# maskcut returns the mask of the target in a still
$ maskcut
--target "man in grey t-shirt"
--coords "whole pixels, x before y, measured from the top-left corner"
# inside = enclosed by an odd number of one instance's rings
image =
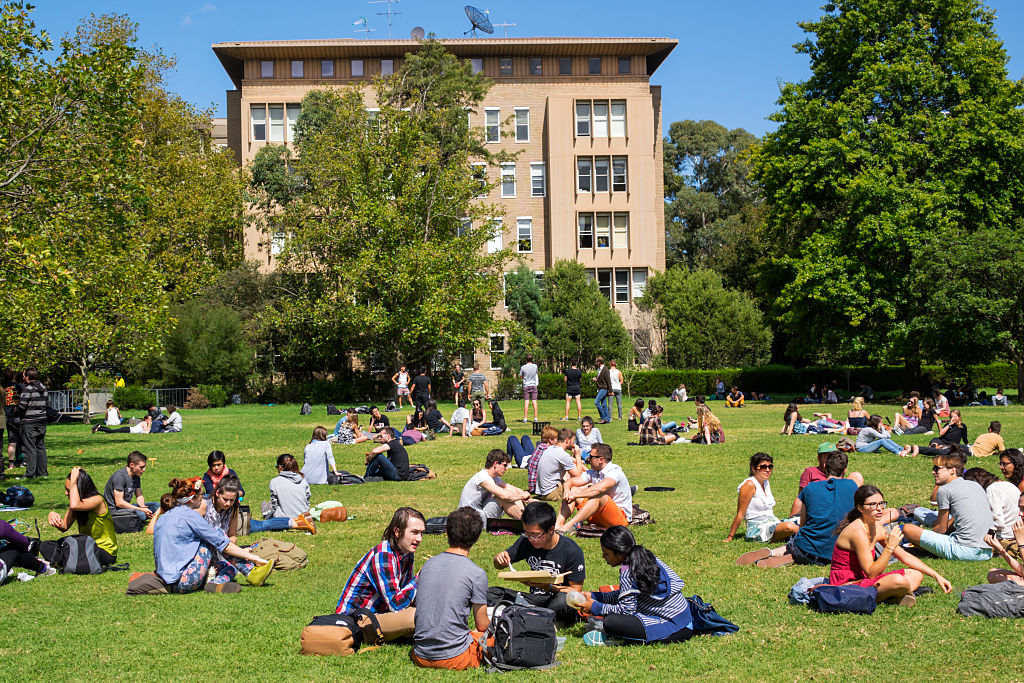
[[[147,466],[147,456],[138,451],[132,451],[127,457],[127,466],[114,472],[108,480],[104,488],[103,497],[110,510],[121,509],[132,510],[144,521],[155,513],[159,508],[159,503],[146,503],[141,490],[141,477]]]
[[[915,512],[915,517],[926,524],[932,522],[932,530],[913,524],[904,525],[903,532],[908,541],[940,558],[969,561],[983,561],[991,559],[992,552],[983,539],[993,525],[992,514],[985,491],[979,484],[962,478],[963,464],[958,454],[951,453],[937,456],[933,460],[933,478],[938,487],[938,515],[925,510],[919,515]]]
[[[584,469],[579,447],[575,445],[575,435],[570,429],[560,429],[556,443],[548,448],[539,456],[539,461],[536,466],[537,473],[535,490],[531,491],[540,499],[553,502],[562,501],[564,493],[563,482],[567,473],[571,477],[577,477],[583,474]]]
[[[481,399],[485,398],[489,395],[488,386],[485,375],[480,372],[480,367],[479,363],[474,363],[473,370],[468,379],[470,386],[470,399],[480,398]]]
[[[521,366],[519,374],[523,381],[524,415],[522,422],[527,422],[528,409],[531,399],[533,403],[534,422],[538,422],[538,407],[539,375],[538,366],[534,363],[532,354],[527,354],[525,364]]]
[[[479,667],[483,661],[482,652],[477,639],[489,625],[486,607],[488,586],[486,573],[468,558],[469,552],[478,539],[483,529],[483,521],[477,511],[469,507],[461,507],[447,517],[446,532],[450,547],[443,553],[429,559],[418,574],[414,640],[411,660],[420,667],[462,670]],[[471,613],[474,619],[475,631],[470,631],[467,626],[467,620]]]

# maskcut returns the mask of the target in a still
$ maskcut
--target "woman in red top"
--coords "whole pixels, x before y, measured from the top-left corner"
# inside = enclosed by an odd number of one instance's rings
[[[932,576],[946,594],[953,588],[950,582],[927,565],[900,547],[903,536],[901,527],[894,527],[887,533],[882,519],[887,516],[886,503],[879,489],[871,485],[862,485],[854,494],[854,507],[839,526],[839,535],[833,552],[829,582],[833,585],[847,585],[854,584],[866,587],[875,586],[878,591],[877,599],[909,607],[915,604],[914,592],[920,585],[925,575]],[[909,568],[884,572],[893,556]],[[876,557],[875,543],[884,543],[884,551]]]

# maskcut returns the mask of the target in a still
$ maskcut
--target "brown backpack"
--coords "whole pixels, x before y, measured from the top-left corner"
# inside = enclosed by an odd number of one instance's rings
[[[300,646],[302,654],[331,655],[347,656],[355,653],[361,645],[378,645],[411,635],[414,629],[415,608],[408,608],[398,612],[377,614],[365,609],[359,609],[347,614],[333,614],[316,617],[300,634]]]
[[[281,541],[274,539],[261,539],[252,552],[256,555],[273,562],[275,571],[285,571],[304,568],[308,562],[307,553],[293,543]]]

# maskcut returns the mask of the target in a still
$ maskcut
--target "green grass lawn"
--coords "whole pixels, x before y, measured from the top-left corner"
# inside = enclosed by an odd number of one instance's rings
[[[787,603],[788,588],[802,576],[823,575],[822,568],[792,566],[771,570],[733,564],[737,554],[758,547],[740,540],[723,543],[750,454],[764,450],[776,457],[772,482],[780,518],[788,514],[801,469],[814,463],[819,436],[779,436],[784,405],[755,405],[727,411],[721,402],[712,405],[723,421],[729,442],[714,446],[632,447],[623,421],[604,426],[601,431],[633,484],[674,486],[674,493],[639,493],[635,502],[652,512],[655,524],[634,529],[638,539],[674,568],[685,581],[687,594],[699,594],[740,627],[738,634],[723,638],[698,637],[682,645],[594,649],[581,645],[582,625],[561,633],[569,638],[553,672],[511,674],[555,680],[665,680],[707,676],[716,679],[826,679],[921,680],[937,678],[1007,681],[1024,677],[1020,654],[1024,623],[961,617],[955,611],[961,589],[984,581],[987,569],[1000,563],[931,562],[954,584],[954,593],[925,595],[910,610],[884,604],[871,616],[824,616]],[[356,560],[378,541],[394,507],[411,504],[429,517],[451,512],[467,479],[480,468],[489,448],[504,447],[505,438],[439,439],[409,448],[411,461],[427,463],[439,474],[436,481],[314,488],[313,501],[340,500],[349,508],[349,522],[321,526],[317,536],[286,534],[309,553],[309,566],[302,571],[272,574],[266,586],[231,595],[126,597],[127,573],[43,578],[0,587],[0,680],[177,680],[203,677],[278,680],[485,680],[484,672],[425,672],[410,664],[407,646],[389,645],[346,658],[301,657],[297,637],[312,616],[333,612],[341,589]],[[138,448],[150,457],[142,488],[148,500],[157,500],[170,478],[203,474],[209,450],[222,449],[247,488],[246,501],[258,512],[279,453],[301,454],[314,426],[335,424],[318,405],[311,416],[299,416],[298,405],[233,407],[184,413],[184,433],[153,435],[92,435],[83,425],[51,426],[47,433],[50,479],[32,485],[37,506],[16,516],[44,521],[47,511],[66,509],[63,480],[72,465],[83,465],[101,487],[130,451]],[[929,458],[904,459],[883,452],[852,456],[852,466],[883,491],[890,504],[926,503],[932,486]],[[1000,419],[1008,446],[1024,445],[1024,410],[1014,407],[963,409],[972,438],[994,418]],[[134,572],[153,570],[151,538],[143,533],[120,536],[119,562],[129,561]],[[617,582],[617,572],[602,561],[597,539],[580,539],[587,561],[587,587]],[[510,545],[513,537],[484,535],[470,555],[497,582],[491,556]],[[366,444],[334,447],[338,467],[361,473]],[[426,536],[416,566],[445,548],[444,536]],[[666,403],[666,420],[693,414],[693,404]],[[551,421],[562,415],[562,402],[544,401],[540,417]],[[525,489],[525,471],[510,470],[507,479]],[[520,417],[518,401],[503,405],[510,421]],[[515,434],[527,433],[531,425],[511,422]],[[872,407],[891,417],[895,404]],[[998,474],[997,462],[990,459],[979,464]],[[54,529],[45,528],[43,539],[59,536]],[[930,437],[907,437],[922,445]],[[596,415],[591,402],[584,414]]]

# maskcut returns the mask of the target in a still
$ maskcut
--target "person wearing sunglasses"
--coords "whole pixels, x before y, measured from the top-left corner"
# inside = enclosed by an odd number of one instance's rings
[[[780,520],[773,512],[776,501],[772,493],[769,481],[774,467],[772,455],[760,452],[750,457],[749,476],[737,487],[738,495],[737,512],[733,519],[725,542],[732,541],[742,519],[746,524],[745,539],[758,542],[781,542],[794,535],[799,530],[798,519]]]
[[[899,545],[904,537],[900,527],[895,526],[887,532],[884,520],[888,518],[887,504],[878,488],[871,485],[862,485],[854,493],[854,507],[840,524],[831,563],[829,581],[830,585],[854,585],[877,588],[877,601],[909,607],[916,603],[915,593],[926,575],[932,577],[946,594],[952,590],[951,582],[919,559],[908,553]],[[893,557],[907,567],[886,571]],[[879,542],[884,547],[880,553],[876,552],[876,546]]]
[[[958,455],[945,454],[934,456],[932,471],[937,488],[938,513],[920,507],[914,510],[914,517],[920,524],[906,524],[903,529],[904,536],[913,544],[940,558],[965,561],[986,561],[992,558],[992,551],[983,538],[993,526],[993,517],[985,491],[978,483],[963,478],[963,462]],[[951,521],[955,519],[955,529]]]

